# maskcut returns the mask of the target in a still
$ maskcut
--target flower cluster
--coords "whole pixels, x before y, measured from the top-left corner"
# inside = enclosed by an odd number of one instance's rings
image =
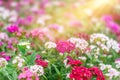
[[[39,79],[38,75],[32,72],[28,69],[29,70],[24,70],[23,72],[19,74],[18,79],[20,80],[24,80],[22,79],[27,80],[39,80]]]
[[[11,33],[18,32],[19,31],[19,27],[16,25],[11,25],[7,27],[7,31]]]
[[[56,43],[52,42],[46,42],[45,45],[45,47],[49,49],[52,48],[56,48]]]
[[[69,53],[73,50],[75,49],[75,45],[71,42],[67,41],[61,41],[57,43],[57,47],[56,47],[59,52],[62,53],[68,52]]]
[[[44,74],[44,70],[42,66],[38,65],[32,65],[34,66],[30,66],[30,71],[34,73],[37,73],[39,77],[40,76]]]
[[[37,55],[36,58],[35,62],[38,66],[39,65],[43,67],[47,67],[48,65],[48,61],[43,60],[40,56],[41,55]]]
[[[67,63],[74,67],[72,69],[72,70],[69,75],[69,78],[73,80],[91,80],[93,77],[94,75],[96,78],[96,80],[105,80],[105,78],[102,72],[98,67],[93,67],[89,68],[82,66],[78,66],[82,64],[83,63],[79,60],[73,60],[73,59],[69,57],[70,62]]]
[[[21,59],[21,55],[17,56],[16,56],[12,62],[14,65],[15,65],[19,68],[23,67],[24,63],[25,65],[25,61],[22,57]]]
[[[120,73],[120,72],[113,68],[112,67],[111,65],[100,64],[100,67],[102,71],[107,71],[107,73],[105,75],[110,78],[108,79],[111,80],[113,79],[113,77],[117,78],[115,77],[119,77]]]
[[[92,74],[88,68],[84,67],[75,66],[72,70],[69,76],[70,76],[70,79],[75,80],[91,80],[92,78]]]
[[[120,9],[119,4],[120,6],[120,1],[118,0],[78,0],[0,0],[0,80],[120,80],[120,42],[120,15],[119,13]],[[100,10],[98,14],[96,14],[96,10]],[[104,6],[107,5],[107,7]]]
[[[1,58],[0,59],[0,68],[6,67],[5,66],[9,63],[5,60],[7,59]]]

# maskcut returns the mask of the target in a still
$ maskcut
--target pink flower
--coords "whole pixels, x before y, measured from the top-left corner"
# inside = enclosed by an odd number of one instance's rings
[[[11,25],[7,27],[7,31],[11,33],[18,32],[19,28],[17,25]]]
[[[26,70],[19,74],[18,79],[21,80],[25,79],[26,80],[39,80],[39,78],[37,74],[36,73],[32,73],[29,69],[27,70]]]
[[[102,17],[102,21],[103,20],[106,22],[113,21],[112,16],[110,15],[105,15]]]
[[[48,66],[48,62],[41,59],[36,59],[35,61],[37,65],[42,65],[40,66],[47,67]]]
[[[8,61],[12,58],[11,57],[7,55],[6,56],[6,52],[0,52],[0,56],[4,58]]]
[[[71,75],[69,75],[71,80],[91,80],[92,78],[92,74],[89,70],[88,68],[84,67],[75,66],[75,68],[74,66],[70,74]]]
[[[4,56],[4,58],[8,61],[12,58],[9,56]]]
[[[47,26],[51,29],[52,29],[56,30],[60,32],[64,31],[63,30],[63,26],[61,26],[57,24],[51,24]]]
[[[89,69],[92,73],[95,77],[96,75],[96,80],[105,80],[105,78],[101,70],[97,67],[93,67]]]
[[[4,43],[0,41],[0,46],[3,46]]]
[[[73,59],[69,56],[67,56],[68,61],[68,65],[69,64],[73,66],[78,66],[82,64],[83,63],[79,60],[75,60]]]
[[[106,15],[102,17],[103,21],[105,21],[106,26],[114,33],[117,35],[120,35],[120,25],[119,25],[116,23],[114,21],[112,17],[113,16],[107,15]]]
[[[67,63],[73,66],[77,66],[82,64],[83,63],[79,60],[73,60]]]
[[[75,49],[75,44],[72,43],[68,41],[61,41],[57,43],[57,48],[58,52],[63,53],[67,52],[70,53],[70,51],[71,51]]]
[[[8,35],[5,33],[0,33],[0,40],[7,40],[8,39]]]
[[[33,20],[33,16],[28,16],[24,18],[19,18],[17,22],[19,24],[23,25],[27,25],[31,24]]]
[[[33,38],[37,37],[38,38],[43,41],[46,39],[44,38],[50,39],[48,40],[53,40],[53,36],[52,38],[51,33],[49,29],[47,28],[35,28],[37,29],[33,29],[30,33]]]
[[[75,27],[81,27],[82,25],[80,21],[78,20],[73,20],[69,22],[69,25]]]

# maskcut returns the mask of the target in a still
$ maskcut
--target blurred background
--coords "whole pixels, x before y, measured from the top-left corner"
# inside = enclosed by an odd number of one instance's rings
[[[41,40],[41,35],[44,36],[50,40],[62,39],[61,38],[61,36],[65,39],[69,37],[77,35],[78,36],[84,33],[88,34],[95,33],[105,33],[105,34],[114,38],[117,38],[115,37],[120,35],[119,34],[120,29],[117,33],[112,31],[111,30],[107,24],[105,20],[102,18],[105,16],[107,16],[107,20],[111,18],[113,19],[111,20],[115,23],[114,27],[116,24],[118,28],[120,24],[120,0],[0,0],[0,24],[1,28],[0,31],[5,31],[6,27],[9,25],[14,24],[19,25],[23,32],[24,31],[33,36],[38,36]],[[119,40],[118,36],[117,39]]]

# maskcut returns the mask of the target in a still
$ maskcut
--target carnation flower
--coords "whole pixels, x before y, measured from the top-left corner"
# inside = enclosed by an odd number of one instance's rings
[[[115,60],[116,68],[120,69],[118,68],[120,68],[120,58],[118,58]]]
[[[10,56],[5,53],[7,52],[0,52],[0,56],[4,58],[8,61],[12,58]]]
[[[25,62],[25,61],[22,57],[21,59],[21,55],[17,56],[16,56],[12,62],[13,64],[17,65],[18,68],[24,67],[23,66]]]
[[[39,80],[39,78],[37,74],[32,72],[28,69],[19,74],[18,79],[21,80]]]
[[[103,20],[104,20],[106,25],[111,31],[117,35],[120,34],[120,25],[119,25],[116,23],[114,21],[112,17],[113,16],[108,15],[104,15],[106,16],[103,16]]]
[[[28,41],[22,41],[18,43],[18,46],[28,49],[30,49],[30,42]]]
[[[84,50],[88,47],[88,43],[85,39],[79,38],[71,38],[67,41],[69,41],[75,44],[75,47],[78,48],[83,51]]]
[[[47,67],[48,66],[48,62],[41,59],[36,59],[35,62],[37,65],[42,65],[40,66]]]
[[[19,28],[17,25],[11,25],[7,27],[7,31],[11,33],[18,32]]]
[[[40,76],[44,74],[44,70],[42,66],[38,65],[35,65],[30,67],[30,71],[34,72],[32,73],[37,73],[39,77]]]
[[[98,41],[100,43],[104,43],[110,39],[106,36],[106,35],[98,33],[95,33],[91,35],[90,38],[90,42],[93,43],[98,44]]]
[[[5,67],[8,63],[5,58],[0,58],[0,68],[1,68]]]
[[[8,35],[5,33],[0,33],[0,40],[8,40]]]
[[[82,64],[83,63],[79,60],[73,60],[67,63],[73,66],[77,66]]]
[[[70,53],[71,51],[75,49],[75,45],[69,41],[61,41],[57,43],[57,50],[61,53],[65,53],[66,52]]]
[[[62,31],[63,33],[63,26],[61,26],[57,24],[51,24],[47,26],[51,29],[52,29],[56,30],[61,33]]]
[[[116,51],[117,52],[119,52],[120,50],[119,43],[116,41],[112,39],[108,40],[106,44],[109,49],[112,49]]]
[[[111,69],[108,69],[108,73],[104,74],[109,77],[109,80],[112,80],[113,77],[116,77],[114,78],[119,77],[120,73],[120,72],[113,68],[109,68]]]
[[[71,80],[91,80],[92,78],[92,74],[88,68],[84,67],[75,66],[75,68],[74,66],[70,74],[71,75],[69,75]]]
[[[90,68],[90,70],[95,77],[96,75],[96,80],[105,80],[105,78],[101,70],[97,67],[94,67]]]
[[[45,45],[45,47],[49,49],[52,48],[56,48],[56,43],[52,42],[46,42]]]

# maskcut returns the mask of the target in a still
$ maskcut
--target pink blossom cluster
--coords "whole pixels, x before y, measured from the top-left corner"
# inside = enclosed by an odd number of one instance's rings
[[[36,74],[32,72],[28,69],[26,70],[25,70],[21,73],[19,74],[18,79],[21,80],[40,80],[37,74]]]
[[[69,41],[61,41],[57,43],[57,50],[61,53],[63,53],[68,52],[68,53],[75,49],[75,44],[74,44]]]

